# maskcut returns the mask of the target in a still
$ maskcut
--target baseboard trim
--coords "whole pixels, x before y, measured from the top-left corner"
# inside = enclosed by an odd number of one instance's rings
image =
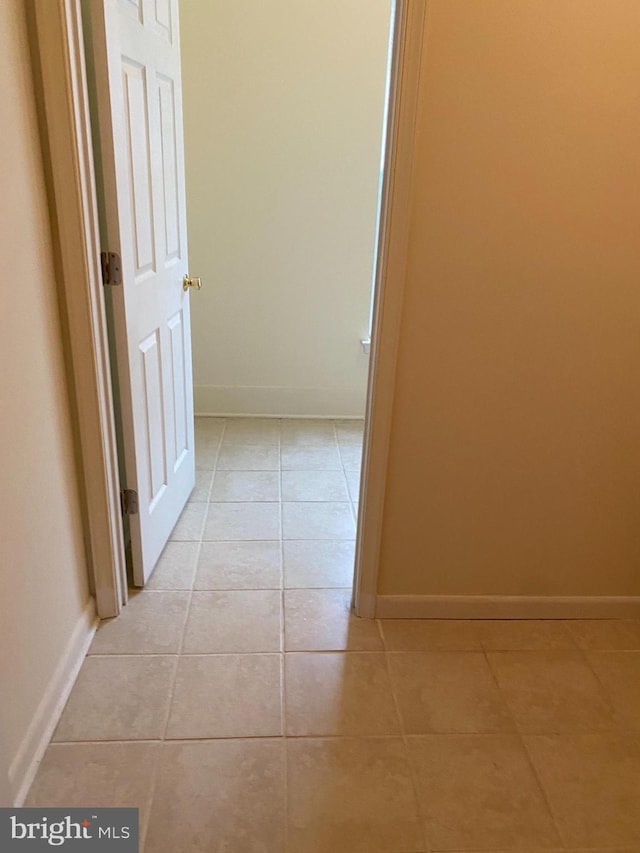
[[[376,618],[430,619],[581,619],[640,618],[640,597],[629,596],[440,596],[378,595],[376,599]]]
[[[194,385],[194,408],[198,415],[227,416],[338,418],[364,418],[366,395],[366,382],[360,388],[311,388],[264,386],[212,386]]]
[[[90,598],[78,622],[54,672],[14,759],[9,767],[9,781],[13,796],[14,807],[22,806],[61,715],[98,625],[94,598]]]

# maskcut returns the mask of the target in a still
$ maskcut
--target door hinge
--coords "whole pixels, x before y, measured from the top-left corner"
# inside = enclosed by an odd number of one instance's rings
[[[137,491],[130,489],[123,489],[121,492],[121,506],[123,515],[133,515],[138,514],[139,509],[138,500],[138,495]]]
[[[101,257],[102,279],[104,285],[122,285],[121,257],[116,253],[109,252],[101,252]]]

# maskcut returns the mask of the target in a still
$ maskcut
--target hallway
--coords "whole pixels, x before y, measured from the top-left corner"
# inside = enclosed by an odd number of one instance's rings
[[[145,853],[417,853],[421,851],[511,851],[584,848],[640,850],[640,622],[363,621],[349,614],[363,428],[360,421],[312,421],[202,418],[196,422],[197,486],[146,589],[133,594],[121,617],[100,627],[28,797],[27,806],[138,806]]]

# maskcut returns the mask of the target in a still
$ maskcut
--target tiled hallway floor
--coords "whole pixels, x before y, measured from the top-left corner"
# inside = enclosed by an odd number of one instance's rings
[[[640,850],[640,622],[364,622],[349,615],[362,428],[360,422],[199,419],[197,423],[197,486],[146,590],[133,595],[122,616],[100,627],[31,790],[27,806],[139,806],[146,853],[414,853],[424,851]]]

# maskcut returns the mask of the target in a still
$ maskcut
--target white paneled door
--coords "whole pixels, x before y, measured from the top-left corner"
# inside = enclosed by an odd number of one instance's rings
[[[113,303],[115,343],[126,474],[126,488],[137,493],[138,512],[130,515],[134,583],[142,586],[150,574],[194,485],[194,450],[189,293],[183,290],[183,278],[187,273],[187,252],[178,9],[178,0],[91,0],[91,23],[99,121],[107,250],[120,256],[122,283],[109,285]]]

